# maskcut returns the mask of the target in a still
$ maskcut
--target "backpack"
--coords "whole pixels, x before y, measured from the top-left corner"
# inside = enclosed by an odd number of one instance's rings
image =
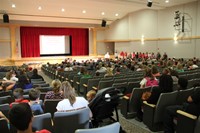
[[[146,78],[147,81],[145,87],[154,86],[158,86],[158,81],[155,79]]]

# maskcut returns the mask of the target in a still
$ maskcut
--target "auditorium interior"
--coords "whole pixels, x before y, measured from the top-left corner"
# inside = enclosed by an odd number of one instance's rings
[[[52,80],[68,81],[75,89],[80,96],[86,97],[87,91],[80,92],[84,86],[89,86],[89,80],[94,80],[93,85],[97,82],[99,83],[91,88],[99,91],[102,83],[103,88],[116,87],[126,88],[120,96],[118,105],[113,112],[114,117],[119,123],[117,132],[136,133],[149,133],[153,132],[160,133],[164,133],[163,117],[165,108],[170,105],[174,105],[179,94],[179,90],[175,86],[169,95],[161,95],[157,104],[151,104],[142,99],[143,94],[153,90],[153,86],[150,88],[146,87],[142,90],[140,85],[145,75],[146,70],[139,72],[141,65],[158,65],[158,71],[162,74],[167,71],[160,66],[162,61],[166,66],[175,63],[178,70],[178,64],[182,63],[182,67],[185,68],[183,73],[178,72],[177,76],[188,79],[188,89],[180,91],[184,95],[181,100],[185,100],[195,89],[200,88],[200,25],[200,0],[59,0],[55,1],[51,0],[0,0],[0,83],[3,84],[3,79],[6,75],[7,69],[11,69],[26,68],[29,72],[36,68],[39,74],[43,77],[45,82],[35,81],[36,86],[49,88],[47,90],[41,89],[42,101],[46,93],[50,88]],[[178,118],[174,120],[175,129],[177,133],[195,133],[200,132],[200,117],[178,110]],[[122,75],[118,76],[114,75],[106,77],[100,71],[100,77],[96,77],[96,68],[89,68],[89,65],[96,64],[102,66],[107,64],[116,67],[111,69],[116,73],[118,66]],[[80,76],[75,75],[81,70],[81,65],[85,65],[92,77],[82,81]],[[56,133],[60,133],[53,123],[57,121],[53,117],[55,110],[51,115],[50,121],[52,126],[49,130]],[[67,66],[70,63],[78,68],[69,73],[59,69]],[[100,129],[106,125],[110,125],[110,121],[105,120],[99,127],[100,132],[114,132],[114,130],[108,129]],[[138,105],[142,106],[143,120],[137,118]],[[0,98],[9,95],[0,89]],[[0,99],[0,111],[2,111],[4,102]],[[42,128],[36,124],[38,131]],[[73,132],[82,133],[81,131],[73,130]],[[134,63],[134,70],[130,69]],[[159,79],[161,75],[154,77]],[[199,86],[193,87],[199,82]],[[161,57],[157,58],[158,52]],[[44,108],[44,113],[48,113]],[[171,65],[170,69],[175,66]],[[178,82],[174,85],[178,86]],[[104,101],[110,102],[108,99]]]

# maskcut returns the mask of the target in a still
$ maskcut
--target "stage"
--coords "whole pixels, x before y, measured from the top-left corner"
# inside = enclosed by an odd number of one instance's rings
[[[57,56],[45,57],[38,57],[24,58],[8,59],[0,59],[0,66],[19,66],[23,64],[31,65],[36,66],[41,66],[39,65],[46,64],[48,62],[52,64],[59,63],[60,63],[65,60],[65,59],[70,58],[73,60],[75,60],[81,62],[83,60],[88,60],[92,59],[93,60],[97,60],[99,58],[104,58],[104,55],[99,55],[97,56],[63,56],[59,57],[61,56],[55,57]]]

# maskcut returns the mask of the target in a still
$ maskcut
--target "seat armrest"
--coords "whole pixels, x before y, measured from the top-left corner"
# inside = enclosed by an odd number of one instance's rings
[[[78,85],[81,83],[77,82],[75,83]]]
[[[184,116],[194,120],[198,119],[197,118],[197,116],[191,114],[183,111],[181,110],[177,110],[177,113]]]
[[[154,125],[154,115],[156,107],[156,105],[147,103],[147,101],[143,101],[143,122],[146,126],[147,124],[147,126],[151,131],[153,129]]]
[[[176,133],[194,133],[195,127],[196,126],[197,116],[193,115],[183,111],[179,110],[177,110],[177,118],[178,116],[177,121]]]
[[[97,87],[93,87],[95,86],[91,87],[95,90],[98,90]]]
[[[85,84],[82,85],[87,88],[88,86]]]
[[[128,118],[129,108],[129,102],[130,98],[126,96],[122,96],[124,97],[122,98],[120,104],[121,102],[120,106],[120,110],[122,115],[126,118]]]
[[[155,108],[157,106],[154,104],[150,104],[146,102],[148,101],[143,101],[143,105],[144,104],[147,106],[151,106],[149,107]]]

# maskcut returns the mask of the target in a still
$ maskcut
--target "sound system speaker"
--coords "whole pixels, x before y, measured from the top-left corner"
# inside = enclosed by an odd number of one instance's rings
[[[152,1],[148,1],[147,6],[150,7],[152,6]]]
[[[8,14],[3,14],[3,22],[5,23],[9,23],[9,18]]]
[[[106,20],[102,20],[101,26],[104,27],[106,27]]]

